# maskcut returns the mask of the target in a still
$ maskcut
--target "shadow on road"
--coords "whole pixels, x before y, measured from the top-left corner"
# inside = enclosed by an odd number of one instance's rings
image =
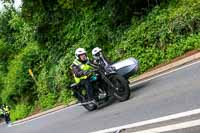
[[[150,83],[150,82],[151,81],[146,81],[148,82],[145,82],[135,85],[130,88],[131,92],[130,99],[132,99],[138,95],[136,94],[138,94],[148,88],[146,87],[149,87]],[[112,100],[108,100],[110,101],[105,104],[98,107],[98,109],[102,109],[109,106],[109,105],[114,104],[120,102],[114,99],[110,99]]]
[[[144,93],[145,91],[144,90],[148,88],[150,85],[151,84],[150,81],[146,81],[148,82],[145,82],[135,85],[130,88],[131,92],[130,99],[132,99],[136,97],[138,95],[140,95],[140,93]],[[108,107],[110,107],[110,105],[113,105],[119,102],[120,101],[116,100],[114,99],[115,98],[111,99],[107,102],[99,106],[98,105],[98,109],[92,112],[98,112],[98,111]],[[86,110],[86,112],[91,114],[91,112],[87,112]]]

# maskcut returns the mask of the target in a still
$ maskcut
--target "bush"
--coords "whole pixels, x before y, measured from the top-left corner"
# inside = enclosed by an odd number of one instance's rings
[[[150,68],[162,62],[167,61],[181,55],[186,52],[197,48],[199,36],[200,26],[200,16],[199,12],[200,2],[194,1],[196,0],[191,1],[187,0],[176,1],[174,5],[174,1],[170,1],[169,5],[164,4],[164,8],[161,6],[157,6],[144,18],[140,19],[134,24],[129,28],[127,30],[122,37],[122,39],[119,43],[115,45],[113,50],[116,52],[110,52],[109,56],[116,60],[132,56],[138,59],[140,63],[140,73],[144,72]],[[117,54],[121,56],[115,56],[117,52]],[[135,17],[132,18],[135,20]]]
[[[91,51],[94,47],[98,46],[102,48],[106,56],[113,61],[121,60],[132,56],[139,60],[140,66],[140,74],[163,62],[168,61],[191,50],[200,48],[200,13],[200,0],[170,0],[154,7],[150,6],[147,8],[138,10],[134,7],[138,4],[134,2],[139,2],[137,7],[145,7],[141,1],[119,0],[112,0],[83,1],[79,3],[72,3],[68,0],[63,0],[47,2],[36,0],[34,2],[24,1],[21,13],[11,9],[6,12],[0,14],[0,74],[3,75],[0,79],[0,95],[4,103],[5,101],[16,107],[16,110],[24,109],[27,112],[12,119],[18,119],[34,109],[29,110],[29,106],[41,109],[47,109],[52,107],[61,103],[68,103],[73,100],[72,93],[68,88],[71,83],[74,82],[70,72],[70,66],[74,59],[74,52],[77,47],[84,47],[88,52],[88,56],[91,57]],[[28,69],[32,69],[35,79],[28,74]]]
[[[48,109],[53,107],[56,102],[57,96],[55,94],[49,93],[45,95],[41,95],[39,98],[39,101],[38,102],[41,108],[44,109]]]
[[[62,90],[59,95],[58,102],[58,103],[62,103],[66,104],[70,103],[70,102],[75,100],[74,96],[73,98],[72,96],[72,92],[67,90]]]
[[[12,104],[16,104],[17,102],[24,101],[25,99],[28,101],[32,99],[34,86],[33,85],[33,81],[28,73],[28,70],[33,67],[32,65],[36,63],[38,61],[39,57],[39,50],[37,46],[37,43],[31,43],[21,51],[21,53],[12,60],[9,64],[8,70],[9,70],[5,78],[4,79],[4,83],[5,87],[2,91],[1,97],[2,97],[3,102],[8,102]]]
[[[20,103],[16,105],[15,109],[11,109],[10,116],[12,121],[15,121],[26,117],[26,115],[27,117],[31,109],[31,106],[23,103]]]

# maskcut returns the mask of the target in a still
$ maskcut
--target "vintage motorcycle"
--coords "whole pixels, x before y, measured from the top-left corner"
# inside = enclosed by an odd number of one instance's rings
[[[128,78],[135,73],[138,69],[138,62],[136,59],[132,58],[127,59],[113,64],[109,64],[104,58],[103,56],[100,56],[98,63],[94,64],[90,64],[95,69],[91,70],[92,75],[89,78],[93,88],[94,99],[96,100],[87,102],[87,93],[86,93],[84,88],[79,84],[73,83],[70,87],[74,93],[74,95],[78,100],[87,110],[91,111],[95,110],[99,106],[106,103],[111,99],[116,99],[120,101],[121,102],[128,100],[130,95],[130,91]]]

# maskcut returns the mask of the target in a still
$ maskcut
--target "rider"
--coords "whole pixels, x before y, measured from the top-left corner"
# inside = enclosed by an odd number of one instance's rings
[[[110,63],[111,65],[111,62],[105,58],[102,52],[102,49],[98,47],[95,47],[92,51],[93,59],[94,57],[93,63],[96,64],[104,63],[105,66],[109,66]]]
[[[73,62],[71,66],[72,71],[74,76],[75,81],[77,84],[80,83],[82,87],[83,86],[84,86],[87,92],[88,100],[88,101],[92,101],[93,99],[93,89],[90,82],[89,77],[91,74],[90,70],[92,70],[92,68],[90,64],[89,58],[88,58],[86,53],[87,53],[85,49],[83,48],[78,48],[77,50],[76,48],[75,55],[76,59]]]
[[[10,108],[5,104],[3,104],[0,109],[1,111],[0,110],[1,113],[0,114],[3,115],[4,118],[6,123],[9,124],[10,122]],[[1,114],[2,113],[4,114]]]

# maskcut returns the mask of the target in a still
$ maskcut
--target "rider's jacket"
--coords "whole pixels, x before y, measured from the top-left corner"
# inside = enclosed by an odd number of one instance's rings
[[[76,83],[79,83],[82,79],[86,79],[89,77],[84,73],[87,73],[85,72],[92,69],[92,68],[89,64],[88,62],[84,63],[80,62],[79,60],[75,59],[70,67],[72,70],[74,78]]]
[[[7,115],[8,114],[10,113],[10,110],[8,106],[6,105],[3,109]]]

